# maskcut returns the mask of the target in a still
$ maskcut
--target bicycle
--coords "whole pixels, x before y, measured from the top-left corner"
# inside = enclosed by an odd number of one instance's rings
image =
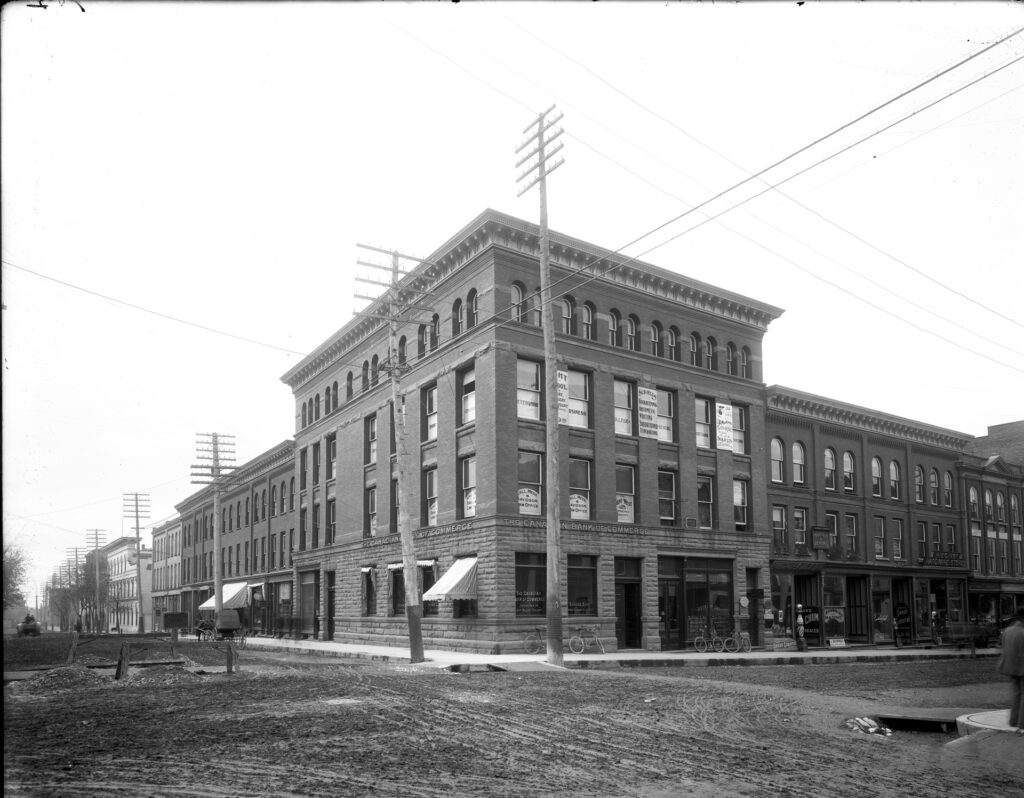
[[[710,648],[716,652],[721,652],[725,650],[726,642],[726,638],[722,638],[718,633],[716,629],[712,626],[710,630],[710,637],[702,634],[694,638],[693,645],[698,653],[705,653]]]
[[[576,634],[571,637],[569,641],[569,647],[572,652],[578,654],[582,653],[596,642],[602,653],[606,653],[603,643],[598,635],[596,626],[588,627],[576,627]],[[590,633],[589,638],[583,636],[584,629]]]
[[[524,647],[527,654],[538,654],[541,650],[545,648],[545,630],[537,626],[534,630],[524,633]]]
[[[724,639],[724,650],[731,653],[735,653],[738,651],[749,652],[751,648],[749,633],[745,632],[741,632],[737,630],[732,634]]]

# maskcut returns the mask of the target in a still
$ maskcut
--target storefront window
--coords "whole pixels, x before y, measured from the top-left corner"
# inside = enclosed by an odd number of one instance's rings
[[[823,589],[822,593],[823,597],[822,616],[823,630],[825,638],[846,638],[846,620],[845,616],[846,602],[845,577],[826,574],[822,581]]]
[[[516,617],[543,617],[546,612],[546,554],[516,553]]]
[[[597,556],[569,555],[567,559],[567,582],[568,616],[590,616],[597,615],[597,564],[598,560]]]

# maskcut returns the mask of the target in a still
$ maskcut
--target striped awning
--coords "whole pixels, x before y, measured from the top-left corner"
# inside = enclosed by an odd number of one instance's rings
[[[455,561],[445,574],[423,595],[422,600],[427,601],[463,599],[477,599],[477,557],[465,557]]]

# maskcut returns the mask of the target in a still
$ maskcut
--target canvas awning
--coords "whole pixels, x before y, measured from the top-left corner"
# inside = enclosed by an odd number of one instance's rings
[[[422,601],[460,599],[477,599],[477,557],[465,557],[455,561],[445,574],[427,591],[423,595]]]
[[[242,582],[222,585],[222,609],[234,609],[248,605],[248,583]],[[199,610],[215,610],[215,597],[213,595],[199,606]]]

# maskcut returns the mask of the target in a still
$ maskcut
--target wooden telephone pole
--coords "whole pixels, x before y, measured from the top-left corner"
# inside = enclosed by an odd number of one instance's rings
[[[417,663],[425,661],[422,633],[422,604],[414,539],[409,516],[408,502],[403,494],[406,483],[406,467],[408,459],[406,449],[406,414],[401,386],[402,375],[410,368],[399,355],[397,336],[399,315],[412,310],[431,310],[398,301],[398,287],[400,279],[405,273],[400,270],[400,259],[426,262],[419,259],[364,244],[357,244],[360,248],[391,256],[391,267],[358,260],[357,264],[391,273],[389,282],[377,281],[356,277],[357,281],[386,287],[388,292],[388,310],[386,316],[375,316],[387,320],[389,325],[389,355],[383,368],[390,374],[394,430],[397,454],[395,475],[397,486],[398,525],[403,557],[403,573],[406,613],[410,646],[410,662]],[[357,295],[361,299],[377,301],[376,297]]]
[[[235,445],[234,435],[215,433],[197,433],[196,452],[198,463],[192,466],[192,483],[213,485],[213,556],[215,611],[218,622],[223,608],[222,584],[223,580],[223,566],[221,550],[220,495],[223,485],[224,472],[234,469]]]
[[[128,493],[123,496],[124,517],[131,519],[134,515],[136,539],[136,585],[135,589],[138,601],[138,634],[143,634],[145,630],[143,599],[142,590],[141,535],[140,518],[149,518],[149,494]]]
[[[561,157],[554,164],[549,161],[563,147],[561,143],[548,149],[561,134],[561,128],[551,132],[552,126],[562,119],[562,113],[549,121],[545,118],[555,110],[552,106],[523,130],[524,135],[533,131],[517,149],[517,154],[527,151],[516,164],[517,168],[535,158],[532,164],[517,178],[518,182],[535,175],[517,194],[521,196],[535,185],[539,185],[540,205],[540,268],[542,323],[544,346],[545,380],[545,420],[547,459],[546,488],[546,576],[547,661],[552,665],[563,666],[561,586],[560,570],[561,560],[560,531],[560,475],[557,368],[555,345],[555,318],[551,292],[546,177],[565,161]]]

